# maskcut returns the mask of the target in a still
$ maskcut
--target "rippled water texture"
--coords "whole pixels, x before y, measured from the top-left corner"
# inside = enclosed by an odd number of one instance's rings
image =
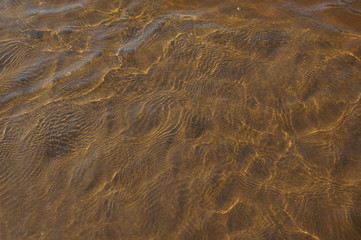
[[[0,5],[0,240],[268,240],[361,240],[361,1],[337,1],[195,0],[1,0]]]

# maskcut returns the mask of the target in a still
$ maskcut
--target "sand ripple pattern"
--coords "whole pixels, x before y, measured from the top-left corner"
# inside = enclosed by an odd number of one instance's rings
[[[3,0],[0,6],[0,239],[9,240],[35,239],[154,240],[360,240],[361,233],[361,36],[357,28],[350,30],[350,25],[334,25],[317,17],[312,9],[341,8],[346,5],[359,15],[356,0],[338,5],[321,5],[300,9],[298,1],[240,1],[170,0],[166,1],[70,0],[61,1]]]

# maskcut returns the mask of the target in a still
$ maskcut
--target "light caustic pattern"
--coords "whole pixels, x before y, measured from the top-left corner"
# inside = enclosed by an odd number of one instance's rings
[[[311,5],[281,1],[191,1],[184,0],[162,1],[76,0],[58,1],[2,0],[0,7],[0,240],[40,239],[153,240],[357,240],[361,239],[361,35],[357,28],[318,13],[326,8],[348,11],[360,20],[357,1],[343,1],[338,4]]]

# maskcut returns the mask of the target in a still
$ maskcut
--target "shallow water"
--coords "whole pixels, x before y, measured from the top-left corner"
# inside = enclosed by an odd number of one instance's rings
[[[361,1],[320,1],[298,0],[291,1],[239,0],[133,0],[65,0],[61,1],[1,0],[0,5],[0,239],[9,240],[37,239],[154,240],[170,239],[179,240],[361,240]]]

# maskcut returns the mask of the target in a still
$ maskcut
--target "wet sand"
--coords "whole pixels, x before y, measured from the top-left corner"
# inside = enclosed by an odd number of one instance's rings
[[[0,239],[9,240],[82,240],[339,240],[360,240],[361,234],[361,1],[272,1],[140,0],[134,1],[102,0],[66,0],[60,1],[2,0],[0,7]]]

